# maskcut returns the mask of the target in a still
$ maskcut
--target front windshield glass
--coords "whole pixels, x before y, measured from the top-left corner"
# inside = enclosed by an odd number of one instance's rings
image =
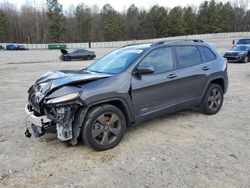
[[[248,48],[245,46],[236,46],[232,48],[232,51],[244,51]]]
[[[88,67],[87,68],[88,71],[98,72],[102,73],[115,74],[119,73],[127,69],[140,55],[143,51],[144,50],[132,48],[123,48],[114,51],[108,54],[102,58],[98,60],[93,64]]]

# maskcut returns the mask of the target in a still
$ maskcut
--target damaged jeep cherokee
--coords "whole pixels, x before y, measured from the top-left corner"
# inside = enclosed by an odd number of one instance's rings
[[[83,70],[64,70],[49,72],[44,75],[35,82],[28,90],[28,103],[26,106],[26,123],[27,129],[25,133],[27,137],[35,136],[40,137],[48,133],[55,133],[59,139],[72,145],[76,145],[79,137],[88,145],[96,150],[104,150],[112,148],[120,142],[124,134],[126,127],[136,125],[146,120],[169,113],[186,109],[196,109],[206,114],[216,114],[220,109],[223,103],[223,97],[227,90],[228,85],[227,68],[227,63],[212,46],[200,40],[180,40],[176,41],[162,41],[154,43],[130,45],[118,49],[108,54]]]

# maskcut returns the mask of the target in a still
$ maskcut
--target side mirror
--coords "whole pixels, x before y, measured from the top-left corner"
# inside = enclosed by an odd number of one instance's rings
[[[140,65],[142,66],[138,66],[138,67],[135,72],[135,73],[140,75],[141,74],[147,74],[154,73],[154,67],[152,66]]]
[[[235,40],[233,40],[232,42],[233,46],[235,44]]]

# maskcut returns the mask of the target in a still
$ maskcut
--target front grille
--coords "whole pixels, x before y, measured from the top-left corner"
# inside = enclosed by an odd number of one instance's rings
[[[227,57],[227,60],[230,60],[228,61],[233,60],[238,60],[238,58],[234,57]]]

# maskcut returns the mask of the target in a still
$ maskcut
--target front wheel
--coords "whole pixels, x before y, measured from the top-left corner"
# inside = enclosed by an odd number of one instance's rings
[[[88,113],[86,117],[86,120],[84,124],[82,129],[81,136],[85,143],[94,149],[100,151],[110,149],[116,146],[121,140],[123,136],[126,129],[126,123],[124,115],[122,111],[118,108],[112,105],[105,104],[105,105],[98,106],[91,109]]]
[[[248,63],[249,59],[248,56],[245,56],[242,61],[242,63]]]
[[[64,56],[64,61],[71,61],[71,58],[67,56],[65,58]]]
[[[220,85],[216,84],[211,84],[208,89],[202,103],[201,108],[202,112],[209,115],[213,115],[217,113],[221,108],[223,103],[223,95],[224,93]]]

